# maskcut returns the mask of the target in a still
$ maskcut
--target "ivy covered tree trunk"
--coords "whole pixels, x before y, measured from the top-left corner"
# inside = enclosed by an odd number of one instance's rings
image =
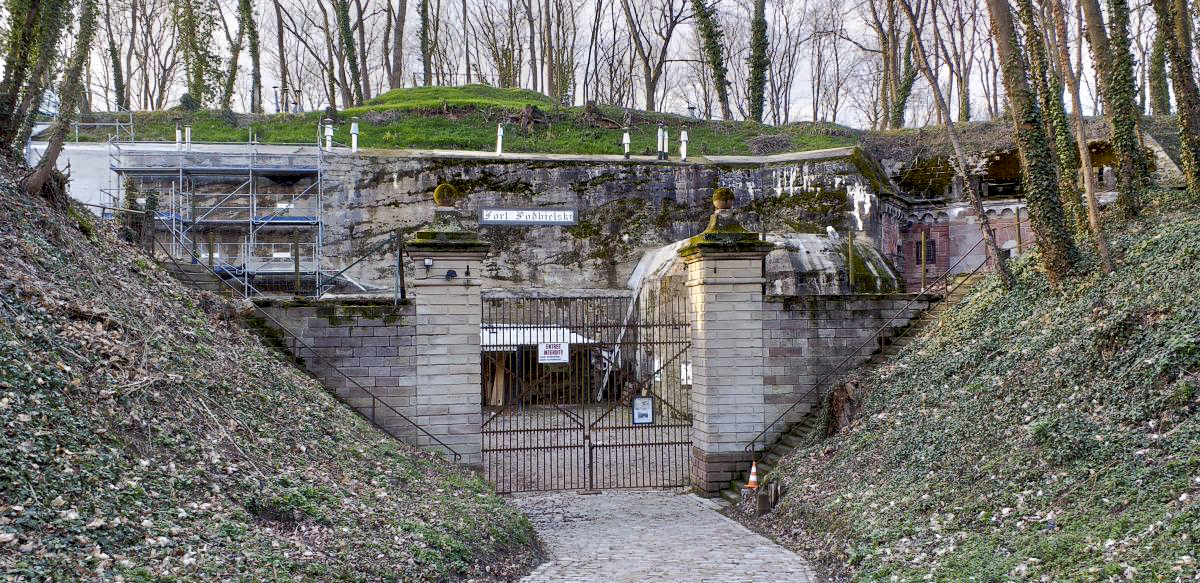
[[[288,105],[291,98],[288,76],[287,63],[284,42],[285,29],[283,24],[282,11],[280,0],[273,0],[276,21],[277,35],[276,40],[277,42],[276,51],[279,62],[279,68],[278,72],[279,80],[279,94],[276,108],[286,113],[289,110]]]
[[[1178,110],[1179,132],[1181,143],[1180,155],[1187,182],[1188,193],[1193,200],[1200,201],[1200,95],[1191,58],[1193,47],[1191,25],[1187,0],[1152,0],[1160,30],[1171,31],[1166,37],[1166,51],[1171,63],[1171,80],[1174,87]]]
[[[1108,0],[1110,24],[1106,32],[1098,0],[1079,0],[1084,13],[1087,36],[1100,80],[1102,98],[1105,105],[1105,114],[1111,130],[1111,141],[1117,156],[1117,206],[1125,217],[1132,218],[1139,213],[1142,199],[1148,183],[1148,160],[1140,139],[1139,128],[1140,111],[1137,105],[1136,80],[1133,69],[1132,43],[1129,33],[1129,7],[1126,0]]]
[[[1106,237],[1101,226],[1099,205],[1097,199],[1096,175],[1092,166],[1086,139],[1078,79],[1072,66],[1068,47],[1061,43],[1056,48],[1058,54],[1061,76],[1066,82],[1068,93],[1072,101],[1072,121],[1081,168],[1080,173],[1084,189],[1088,220],[1102,268],[1105,273],[1111,273],[1113,269]],[[1061,0],[1050,0],[1057,38],[1068,39],[1065,11]]]
[[[889,128],[894,129],[904,128],[908,102],[910,98],[919,72],[912,62],[912,55],[913,37],[910,33],[905,42],[905,46],[902,52],[903,56],[903,67],[899,72],[898,78],[894,80],[895,84],[895,89],[890,100],[891,107],[889,112]]]
[[[751,28],[748,89],[749,111],[749,118],[757,122],[762,122],[765,99],[765,92],[769,62],[767,54],[768,45],[765,9],[766,0],[755,0]]]
[[[693,8],[697,21],[697,26],[701,37],[703,51],[710,64],[714,86],[722,114],[722,118],[726,120],[733,119],[729,101],[727,78],[727,72],[721,42],[723,34],[715,16],[715,7],[706,5],[706,0],[692,0]]]
[[[72,123],[76,119],[83,96],[83,74],[89,55],[95,31],[97,7],[94,0],[81,0],[79,28],[74,49],[63,76],[59,92],[60,99],[59,110],[52,128],[45,153],[31,174],[22,181],[22,188],[28,194],[46,197],[55,208],[65,208],[67,203],[65,185],[61,188],[47,188],[47,184],[56,171],[57,160],[62,151]]]
[[[227,38],[230,42],[230,56],[228,68],[218,104],[219,110],[232,110],[232,100],[239,68],[239,61],[244,42],[245,30],[241,15],[239,12],[237,34],[236,38],[229,39],[227,31]]]
[[[1046,130],[1048,141],[1054,145],[1057,164],[1057,178],[1059,195],[1072,222],[1076,233],[1083,234],[1087,229],[1087,220],[1076,178],[1080,164],[1079,155],[1068,123],[1066,111],[1062,98],[1062,88],[1046,54],[1044,39],[1031,0],[1016,0],[1024,32],[1025,42],[1029,56],[1030,72],[1039,103],[1047,121]]]
[[[1077,260],[1077,252],[1072,235],[1067,226],[1058,192],[1054,155],[1049,147],[1041,111],[1030,90],[1027,77],[1028,67],[1020,46],[1007,0],[987,0],[998,55],[1013,122],[1013,129],[1020,156],[1026,200],[1030,214],[1030,219],[1041,254],[1041,264],[1050,282],[1058,282],[1071,273]]]
[[[363,105],[363,95],[361,73],[354,36],[351,29],[349,14],[349,0],[336,0],[336,17],[339,30],[339,36],[342,42],[342,47],[346,57],[350,77],[348,84],[353,92],[353,105]]]
[[[419,12],[420,24],[419,36],[420,50],[423,68],[423,85],[428,86],[432,85],[432,40],[430,37],[430,25],[429,0],[420,0],[419,5]]]
[[[239,11],[244,24],[245,36],[251,64],[251,90],[250,109],[252,113],[264,113],[263,105],[260,42],[259,34],[252,4],[252,0],[239,0]]]
[[[175,16],[179,37],[179,44],[183,54],[186,77],[187,93],[198,107],[204,103],[209,92],[206,81],[209,65],[207,45],[211,40],[202,32],[194,0],[179,0],[175,7],[176,12]]]
[[[1167,69],[1166,62],[1166,43],[1171,31],[1162,29],[1161,23],[1156,31],[1148,66],[1148,77],[1150,110],[1153,115],[1169,115],[1171,111]]]

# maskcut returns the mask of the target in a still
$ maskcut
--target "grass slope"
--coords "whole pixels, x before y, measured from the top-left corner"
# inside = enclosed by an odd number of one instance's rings
[[[406,581],[507,579],[524,570],[537,555],[536,537],[527,519],[496,496],[482,479],[435,456],[400,445],[365,423],[314,382],[234,324],[235,308],[216,296],[187,291],[143,255],[117,239],[108,225],[94,224],[85,210],[59,215],[18,195],[7,181],[0,183],[0,573],[9,581],[127,580],[131,581]]]
[[[443,149],[489,151],[495,148],[496,125],[527,105],[537,105],[551,122],[526,135],[510,124],[505,133],[505,151],[514,152],[582,154],[621,154],[621,130],[592,128],[580,121],[584,108],[555,106],[545,95],[527,90],[470,85],[459,87],[423,87],[393,90],[368,101],[365,105],[340,112],[334,140],[349,144],[349,118],[360,117],[360,146],[364,148],[399,149]],[[748,122],[703,121],[676,115],[632,111],[631,150],[637,154],[654,154],[657,122],[670,124],[672,151],[678,151],[677,135],[682,124],[689,127],[691,154],[737,155],[751,153],[746,141],[764,135],[783,135],[791,139],[790,152],[854,145],[856,132],[837,125],[799,123],[778,127]],[[192,123],[194,141],[247,142],[252,129],[261,143],[315,143],[322,112],[252,116],[208,111],[190,113],[175,110],[134,114],[137,139],[174,141],[175,123]],[[112,128],[81,131],[80,140],[103,141]],[[620,123],[623,110],[601,106],[602,114]]]
[[[849,430],[795,453],[782,463],[779,475],[789,489],[778,510],[767,519],[768,528],[829,566],[837,579],[872,580],[1196,581],[1200,527],[1200,282],[1200,218],[1197,211],[1158,193],[1157,209],[1134,223],[1110,226],[1118,271],[1107,277],[1092,271],[1052,290],[1029,256],[1017,262],[1018,285],[1006,292],[990,279],[919,342],[910,345],[892,366],[864,378],[866,403]]]

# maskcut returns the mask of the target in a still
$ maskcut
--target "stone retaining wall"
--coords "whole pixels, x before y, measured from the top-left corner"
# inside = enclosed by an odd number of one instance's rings
[[[416,322],[414,305],[404,300],[397,306],[386,300],[333,299],[315,302],[260,300],[259,305],[273,318],[301,339],[309,348],[299,345],[286,333],[276,336],[306,369],[344,401],[394,436],[414,444],[417,431],[414,426],[400,418],[397,412],[416,421]]]
[[[817,404],[818,396],[812,389],[821,378],[834,369],[849,355],[856,354],[833,377],[842,377],[867,361],[890,338],[928,307],[930,301],[923,299],[908,304],[916,296],[907,294],[803,297],[768,296],[763,303],[764,365],[763,372],[764,398],[768,424],[801,398],[807,403],[792,410],[785,421],[773,429],[781,430],[804,415]],[[871,339],[875,331],[896,315],[881,338]],[[775,430],[766,443],[771,443],[779,434]],[[827,379],[822,388],[827,388],[832,385]]]

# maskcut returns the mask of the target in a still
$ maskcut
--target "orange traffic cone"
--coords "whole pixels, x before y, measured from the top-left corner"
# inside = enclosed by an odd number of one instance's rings
[[[745,487],[748,489],[754,490],[758,488],[758,484],[757,467],[756,462],[752,462],[752,466],[748,482]]]

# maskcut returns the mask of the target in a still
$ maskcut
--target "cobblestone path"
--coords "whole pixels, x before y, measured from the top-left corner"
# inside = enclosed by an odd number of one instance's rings
[[[593,495],[582,495],[571,492],[517,496],[512,501],[530,516],[551,556],[522,582],[601,582],[605,583],[644,582],[719,582],[808,583],[818,580],[804,560],[797,555],[717,512],[717,503],[693,495],[659,491],[609,492]]]

